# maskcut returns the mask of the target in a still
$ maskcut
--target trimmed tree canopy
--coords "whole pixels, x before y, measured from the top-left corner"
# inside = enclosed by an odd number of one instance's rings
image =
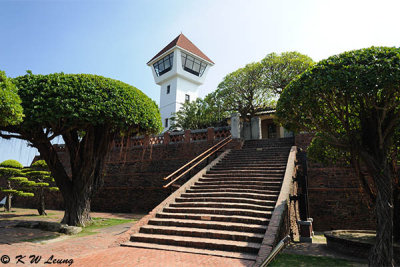
[[[23,165],[19,162],[15,160],[6,160],[0,163],[0,167],[8,168],[21,169],[23,168]]]
[[[8,132],[0,132],[0,136],[7,138],[13,137],[27,140],[38,149],[42,157],[46,162],[63,196],[66,209],[63,222],[72,225],[85,225],[90,219],[90,199],[103,184],[103,180],[105,159],[115,137],[121,134],[156,133],[162,129],[160,114],[156,103],[139,90],[134,87],[119,81],[95,75],[83,74],[70,74],[58,73],[46,75],[34,75],[30,71],[29,74],[13,79],[18,88],[25,114],[25,119],[21,124],[14,126],[0,127],[0,129]],[[51,142],[56,136],[62,136],[69,157],[71,169],[71,175],[65,170],[64,166]]]
[[[377,190],[376,206],[377,228],[377,240],[370,257],[370,266],[391,266],[393,257],[392,237],[393,233],[393,206],[399,211],[400,200],[399,196],[400,186],[393,173],[395,169],[390,160],[390,152],[393,148],[396,141],[394,137],[400,126],[400,48],[372,47],[366,49],[356,50],[333,56],[320,62],[293,81],[284,89],[277,106],[277,115],[286,128],[297,131],[301,130],[319,132],[318,138],[322,138],[325,143],[348,152],[355,169],[359,170],[359,161],[364,163],[368,171],[373,177]],[[400,225],[394,228],[399,229]]]
[[[20,104],[21,101],[17,93],[16,87],[10,80],[3,71],[0,71],[0,126],[13,125],[17,124],[22,121],[23,115],[23,110]]]
[[[140,131],[158,132],[162,127],[157,105],[141,91],[123,82],[100,76],[87,74],[72,74],[57,73],[46,75],[35,75],[29,74],[13,79],[20,90],[19,94],[23,102],[24,111],[26,118],[23,124],[24,128],[40,125],[45,128],[50,128],[57,132],[70,127],[75,127],[83,130],[89,126],[109,124],[112,130],[125,131],[125,132]]]
[[[298,52],[292,51],[294,52],[284,52],[281,54],[271,53],[266,56],[261,62],[265,76],[265,80],[266,86],[276,93],[276,94],[280,94],[285,87],[296,77],[303,72],[308,68],[314,64],[314,61],[309,57]]]
[[[375,125],[389,127],[387,134],[392,133],[400,118],[392,116],[400,112],[400,50],[396,48],[373,47],[371,48],[346,52],[337,56],[333,56],[320,62],[291,83],[283,92],[278,102],[277,109],[277,115],[288,129],[298,131],[302,130],[311,131],[322,131],[330,136],[332,142],[336,140],[350,145],[354,140],[348,140],[355,137],[361,141],[361,133],[373,125],[368,125],[368,117],[380,113],[386,118],[390,116],[390,121],[380,121],[386,125]],[[345,134],[345,130],[353,135]]]

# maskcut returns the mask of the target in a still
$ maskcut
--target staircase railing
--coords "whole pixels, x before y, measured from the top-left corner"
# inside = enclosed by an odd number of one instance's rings
[[[175,176],[169,183],[163,186],[163,188],[167,188],[181,178],[186,174],[205,160],[219,151],[232,141],[232,139],[230,135],[222,140],[193,159],[172,173],[164,178],[162,179],[166,180],[170,179]],[[180,173],[179,175],[177,174]]]

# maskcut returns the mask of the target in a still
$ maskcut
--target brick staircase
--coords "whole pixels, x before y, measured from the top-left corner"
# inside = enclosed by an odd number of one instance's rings
[[[131,240],[122,246],[129,246],[173,250],[216,255],[255,260],[265,233],[279,194],[291,145],[294,143],[292,137],[272,140],[254,140],[246,141],[242,149],[230,151],[223,159],[212,167],[185,191],[179,195],[152,218],[148,220],[147,224],[141,227],[139,232],[131,236]]]

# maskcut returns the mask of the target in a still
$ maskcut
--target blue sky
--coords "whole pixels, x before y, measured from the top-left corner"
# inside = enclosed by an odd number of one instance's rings
[[[385,0],[376,1],[340,0],[335,1],[321,0],[285,0],[279,1],[259,0],[215,0],[193,1],[170,0],[166,1],[142,0],[109,0],[0,0],[0,23],[1,27],[0,56],[0,70],[4,70],[10,78],[22,75],[29,69],[38,75],[57,72],[74,73],[92,73],[120,80],[135,86],[159,103],[159,87],[154,83],[151,70],[145,63],[174,38],[182,32],[211,59],[216,63],[210,70],[204,84],[200,89],[200,95],[203,96],[214,90],[225,75],[251,62],[258,61],[270,52],[298,51],[308,55],[316,61],[347,50],[356,49],[375,45],[400,46],[400,2]],[[0,140],[0,162],[10,158],[18,160],[25,165],[29,164],[36,152],[17,140]]]

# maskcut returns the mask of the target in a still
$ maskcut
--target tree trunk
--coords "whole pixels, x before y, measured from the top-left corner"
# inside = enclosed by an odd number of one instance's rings
[[[39,215],[47,215],[46,211],[45,210],[45,204],[44,193],[44,189],[41,187],[39,190],[39,196],[38,211]]]
[[[400,243],[400,189],[395,187],[393,195],[394,198],[393,203],[394,209],[393,215],[394,213],[393,220],[393,233],[394,241]],[[400,266],[400,262],[396,264],[399,264]]]
[[[81,194],[79,194],[74,191],[72,195],[64,195],[65,212],[63,218],[61,222],[72,226],[85,226],[91,222],[90,212],[90,208],[91,200],[90,194],[86,189],[85,192]]]
[[[12,194],[8,194],[7,196],[5,208],[6,211],[9,212],[11,211],[11,204],[12,198]]]
[[[369,258],[369,266],[394,266],[393,257],[393,197],[392,176],[390,171],[384,166],[375,171],[374,179],[377,187],[376,213],[377,221],[377,230],[376,241],[371,251]]]

